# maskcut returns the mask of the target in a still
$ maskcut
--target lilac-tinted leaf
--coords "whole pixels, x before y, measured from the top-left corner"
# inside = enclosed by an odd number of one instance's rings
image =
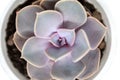
[[[25,38],[28,38],[34,35],[34,24],[36,17],[36,13],[39,12],[43,11],[44,10],[40,7],[36,5],[31,5],[29,6],[28,6],[22,9],[18,12],[17,11],[16,24],[16,28],[19,35]]]
[[[64,56],[70,52],[71,52],[71,48],[67,46],[63,46],[58,48],[59,47],[55,47],[51,45],[52,46],[49,46],[46,50],[46,52],[49,58],[53,60],[55,60],[59,59]]]
[[[42,0],[37,0],[33,2],[32,5],[39,5],[41,1]]]
[[[72,28],[77,28],[84,24],[85,23],[87,19],[87,15],[85,11],[85,10],[81,4],[82,3],[80,3],[76,0],[60,0],[62,1],[58,1],[55,6],[55,9],[59,11],[63,14],[64,20],[64,27],[67,28],[74,29]]]
[[[50,42],[56,47],[61,47],[65,45],[67,45],[66,40],[63,36],[63,38],[59,36],[59,34],[58,33],[54,33],[51,37]]]
[[[56,47],[60,47],[58,41],[59,37],[58,33],[54,33],[51,37],[50,42]]]
[[[24,44],[26,40],[26,39],[20,36],[19,36],[17,32],[15,32],[14,35],[13,40],[16,46],[19,50],[20,51],[21,51]]]
[[[76,63],[73,62],[70,54],[67,55],[63,57],[59,60],[58,60],[53,64],[52,71],[51,73],[54,79],[59,80],[74,80],[76,77],[77,76],[82,73],[82,72],[85,68],[85,65],[80,61]]]
[[[71,53],[73,61],[76,62],[80,60],[82,58],[88,53],[90,49],[90,45],[88,41],[88,39],[84,30],[83,31],[82,29],[78,31],[76,35],[75,43],[72,49],[72,53]]]
[[[100,50],[98,49],[94,50],[92,50],[81,60],[86,66],[86,68],[82,74],[78,76],[79,79],[82,80],[80,79],[85,79],[89,78],[95,74],[98,70],[99,69],[100,57]]]
[[[45,48],[47,47],[48,41],[48,40],[40,38],[34,37],[32,37],[28,39],[25,43],[22,50],[22,58],[23,58],[30,63],[38,67],[44,66],[48,61],[49,60],[45,54]]]
[[[96,19],[92,17],[88,17],[87,22],[82,26],[82,30],[83,28],[86,33],[88,37],[90,44],[91,48],[93,49],[97,48],[100,43],[103,39],[105,35],[107,30],[105,26]]]
[[[55,32],[57,28],[61,27],[62,23],[63,23],[63,19],[61,13],[60,13],[56,11],[50,10],[46,10],[48,11],[44,11],[40,13],[37,13],[37,16],[35,24],[35,35],[39,37],[46,37],[50,36],[53,32]]]
[[[54,9],[55,3],[60,0],[42,0],[40,4],[42,7],[48,10]]]
[[[57,31],[60,36],[61,37],[65,37],[65,38],[67,42],[70,46],[73,46],[75,39],[75,30],[74,29],[70,30],[72,29],[58,29]]]
[[[32,65],[28,63],[27,66],[28,75],[33,79],[31,80],[35,79],[33,80],[51,80],[52,79],[50,73],[51,75],[51,71],[53,63],[50,62],[48,63],[43,67],[39,68]]]

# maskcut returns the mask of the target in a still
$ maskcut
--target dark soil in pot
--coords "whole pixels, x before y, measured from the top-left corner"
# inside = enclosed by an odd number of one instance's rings
[[[29,79],[29,77],[27,73],[26,66],[26,61],[20,58],[21,56],[21,54],[14,44],[13,39],[14,32],[16,31],[15,26],[16,12],[22,8],[26,6],[31,4],[37,0],[25,0],[27,1],[15,8],[14,10],[11,14],[9,18],[6,30],[6,43],[8,55],[14,66],[17,70],[27,78]],[[88,16],[90,15],[95,17],[101,22],[104,24],[103,20],[102,19],[101,13],[94,7],[95,6],[89,3],[85,0],[79,0],[83,5],[85,8],[88,14]],[[102,58],[104,49],[105,49],[106,45],[105,41],[103,40],[99,47],[101,51],[101,56],[102,54],[101,58]]]

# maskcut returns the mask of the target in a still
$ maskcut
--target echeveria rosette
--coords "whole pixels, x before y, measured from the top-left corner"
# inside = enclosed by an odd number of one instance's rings
[[[40,6],[36,5],[31,5],[24,8],[17,12],[16,24],[16,28],[17,30],[14,36],[14,40],[15,44],[17,47],[22,53],[21,59],[22,58],[23,58],[28,62],[27,69],[29,75],[32,79],[43,80],[48,80],[52,79],[61,80],[72,80],[76,78],[81,79],[86,79],[90,77],[97,72],[99,68],[100,56],[100,50],[97,48],[103,39],[107,30],[105,26],[92,16],[88,17],[84,8],[77,0],[55,0],[47,1],[49,0],[45,0],[41,1]],[[47,9],[53,9],[53,4],[54,6],[54,10],[44,10]],[[51,8],[47,6],[52,5]]]

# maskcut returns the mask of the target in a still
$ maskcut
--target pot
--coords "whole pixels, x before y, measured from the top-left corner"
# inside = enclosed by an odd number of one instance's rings
[[[6,10],[4,14],[1,15],[4,17],[1,17],[5,20],[2,20],[2,25],[0,25],[0,45],[1,43],[0,48],[0,63],[4,70],[6,74],[9,74],[5,76],[10,78],[8,79],[11,80],[20,80],[18,79],[22,80],[26,80],[26,79],[23,75],[19,73],[17,69],[16,70],[14,66],[13,66],[11,61],[8,56],[7,50],[5,36],[6,38],[5,28],[6,30],[8,20],[10,15],[12,12],[16,7],[26,1],[24,0],[13,0],[15,1],[11,1],[7,6]],[[93,4],[102,15],[103,20],[105,24],[109,29],[108,28],[107,35],[105,37],[106,45],[106,49],[104,51],[104,55],[101,61],[100,66],[100,71],[94,76],[90,79],[89,80],[93,79],[94,78],[96,79],[94,80],[99,80],[97,77],[103,76],[104,68],[107,67],[103,65],[105,65],[107,60],[109,56],[109,53],[111,45],[111,30],[110,28],[111,26],[109,22],[108,17],[105,12],[104,10],[104,6],[102,7],[101,5],[103,4],[100,4],[100,0],[98,3],[96,0],[86,0]]]

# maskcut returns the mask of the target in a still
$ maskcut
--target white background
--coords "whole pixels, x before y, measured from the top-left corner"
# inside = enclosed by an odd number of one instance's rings
[[[96,79],[95,77],[95,80],[120,80],[120,0],[96,0],[101,3],[102,6],[104,6],[104,8],[109,18],[112,31],[112,47],[111,49],[109,58],[104,68],[101,73],[101,75],[98,75]],[[3,18],[2,14],[4,14],[5,10],[6,12],[7,7],[9,4],[10,3],[15,0],[2,0],[0,3],[0,22],[2,22],[1,18],[2,19]],[[10,80],[7,76],[8,74],[4,72],[4,71],[1,66],[0,64],[0,80]]]

